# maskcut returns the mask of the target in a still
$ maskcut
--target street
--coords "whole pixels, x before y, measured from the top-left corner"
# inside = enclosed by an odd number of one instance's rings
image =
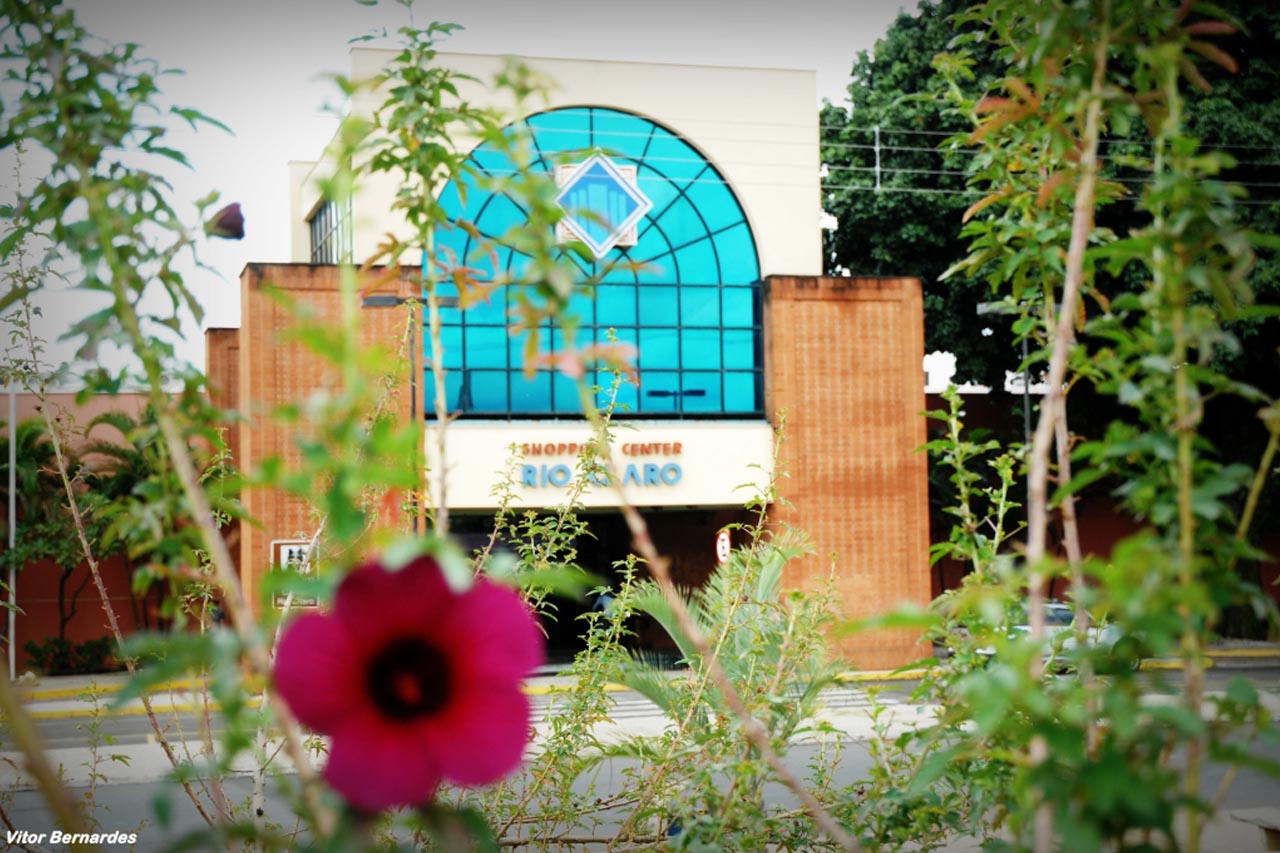
[[[169,781],[166,762],[133,760],[128,768],[107,759],[109,753],[141,755],[158,751],[145,716],[130,714],[119,716],[100,716],[94,733],[85,718],[40,718],[38,727],[69,780],[82,782],[72,792],[93,808],[100,831],[137,834],[137,851],[162,850],[186,834],[201,829],[205,824],[179,786]],[[1245,846],[1257,837],[1257,831],[1226,817],[1234,809],[1268,806],[1280,801],[1280,781],[1247,768],[1240,771],[1222,805],[1221,814],[1205,848],[1223,853],[1259,848]],[[29,832],[46,833],[55,829],[39,792],[13,785],[2,796],[14,827]],[[657,709],[637,694],[625,690],[616,694],[612,725],[621,731],[659,731],[665,723]],[[866,742],[855,727],[845,725],[844,756],[835,773],[835,785],[844,785],[866,777],[871,763]],[[1245,677],[1263,692],[1280,693],[1280,666],[1268,665],[1244,669],[1210,669],[1207,674],[1207,690],[1222,691],[1233,678]],[[868,684],[856,683],[833,688],[824,698],[832,718],[847,722],[866,715]],[[917,681],[886,681],[878,684],[879,701],[910,715],[913,709],[909,696]],[[596,775],[596,796],[607,796],[620,784],[624,761],[604,761]],[[796,743],[787,755],[787,765],[803,777],[821,744]],[[246,804],[252,784],[246,775],[227,780],[227,795],[234,804]],[[1226,768],[1211,764],[1202,773],[1202,790],[1215,791],[1221,782]],[[288,818],[288,805],[281,795],[268,795],[268,816],[279,822]],[[541,724],[557,695],[553,692],[533,695],[536,722]],[[192,732],[198,731],[197,720],[189,713],[166,717],[170,725]],[[1176,690],[1182,679],[1177,670],[1158,673],[1164,691]],[[773,803],[791,804],[792,794],[779,786],[772,786],[765,795]],[[171,825],[162,828],[155,823],[156,802],[166,802]],[[102,762],[95,768],[88,767],[90,737],[98,740]],[[1259,745],[1259,754],[1280,761],[1280,744]],[[94,772],[106,777],[91,791],[86,782]],[[108,736],[116,743],[105,745]]]

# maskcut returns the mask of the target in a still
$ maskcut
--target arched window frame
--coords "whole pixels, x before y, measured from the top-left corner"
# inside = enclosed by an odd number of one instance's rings
[[[723,174],[684,138],[648,118],[610,108],[589,106],[558,108],[529,116],[519,122],[530,130],[535,167],[553,171],[559,163],[583,161],[593,153],[602,153],[618,164],[635,166],[639,188],[655,203],[638,225],[636,245],[615,247],[594,265],[570,253],[586,280],[600,280],[592,294],[575,294],[569,310],[579,317],[578,344],[605,343],[610,329],[619,341],[637,346],[639,385],[623,384],[616,418],[763,418],[762,302],[757,251],[746,214]],[[581,416],[576,385],[567,377],[540,369],[531,380],[523,373],[524,336],[508,336],[507,296],[500,288],[488,302],[466,309],[442,309],[446,395],[451,413],[478,418],[548,418]],[[485,239],[496,240],[524,213],[508,195],[468,186],[465,205],[452,183],[439,197],[448,215],[470,221]],[[475,239],[463,228],[439,231],[436,240],[440,255],[496,274],[511,273],[524,256],[505,248],[478,258]],[[497,176],[514,169],[507,156],[482,143],[468,158],[478,175]],[[554,357],[565,342],[548,327],[540,349]],[[434,383],[426,382],[426,415],[434,415]],[[602,369],[593,380],[606,389],[613,378]],[[439,295],[454,295],[448,280],[437,285]]]

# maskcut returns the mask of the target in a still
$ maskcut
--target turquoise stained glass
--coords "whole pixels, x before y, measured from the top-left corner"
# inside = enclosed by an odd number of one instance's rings
[[[579,343],[605,342],[611,327],[618,339],[638,346],[639,387],[627,384],[619,391],[620,414],[644,417],[757,417],[763,414],[760,283],[754,240],[742,209],[722,175],[689,144],[667,129],[641,117],[602,107],[556,109],[525,119],[540,169],[554,170],[558,164],[579,164],[600,153],[618,167],[634,166],[638,191],[653,204],[636,225],[636,245],[611,247],[594,265],[578,260],[585,281],[603,278],[603,283],[572,299],[570,308],[579,319]],[[509,336],[506,296],[499,290],[487,302],[462,310],[442,311],[449,378],[445,391],[449,411],[475,417],[567,416],[581,413],[574,383],[544,370],[527,377],[523,370],[524,337]],[[525,221],[524,211],[510,198],[481,186],[485,175],[500,177],[514,170],[506,155],[485,143],[469,158],[479,177],[469,178],[463,194],[452,183],[440,194],[448,215],[468,221],[486,238],[497,239]],[[443,229],[435,239],[441,261],[448,266],[464,263],[484,274],[516,272],[525,258],[515,251],[482,252],[465,228]],[[541,336],[541,350],[554,356],[561,341],[549,331]],[[425,382],[425,412],[434,412],[434,382]],[[612,378],[600,371],[595,382],[607,388]],[[451,284],[440,284],[440,295],[451,295]],[[636,265],[636,269],[617,267],[619,259]]]

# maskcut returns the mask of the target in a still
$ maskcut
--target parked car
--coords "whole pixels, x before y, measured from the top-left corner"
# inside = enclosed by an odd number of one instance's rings
[[[1049,599],[1044,604],[1045,661],[1047,669],[1054,671],[1070,671],[1076,668],[1075,660],[1079,642],[1074,629],[1075,610],[1069,603]],[[1142,644],[1134,637],[1127,635],[1117,624],[1106,622],[1091,622],[1085,634],[1085,648],[1100,650],[1105,653],[1094,657],[1097,672],[1114,672],[1120,669],[1139,669],[1142,658]],[[1024,607],[1023,617],[1011,627],[1010,637],[1031,634],[1031,627]],[[987,646],[976,650],[979,655],[992,656],[997,652],[994,647]]]

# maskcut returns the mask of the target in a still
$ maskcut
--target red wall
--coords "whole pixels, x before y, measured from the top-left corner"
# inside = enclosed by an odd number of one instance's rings
[[[31,640],[38,642],[58,634],[59,626],[58,588],[62,570],[50,560],[41,560],[24,566],[17,574],[17,603],[21,610],[16,619],[18,666],[20,671],[28,668],[25,643]],[[76,599],[76,614],[67,627],[66,638],[76,643],[111,635],[100,596],[86,565],[82,564],[72,571],[67,583],[68,597],[83,582],[88,581]],[[135,605],[129,593],[130,571],[123,557],[118,555],[101,562],[100,567],[105,587],[122,631],[127,634],[138,629],[138,620],[135,616]],[[151,625],[156,626],[156,615],[153,611],[150,620]],[[149,604],[154,610],[154,596]]]
[[[1083,552],[1087,556],[1109,556],[1120,541],[1139,532],[1142,526],[1116,505],[1114,499],[1104,492],[1086,496],[1077,503],[1077,515]],[[963,423],[966,430],[1011,422],[1011,412],[1020,410],[1020,399],[1004,395],[973,395],[965,398]],[[1272,557],[1272,561],[1261,565],[1258,581],[1263,589],[1280,603],[1280,568],[1274,560],[1280,559],[1280,531],[1267,531],[1261,537],[1261,549]],[[969,568],[954,560],[944,559],[934,566],[931,575],[931,590],[934,598],[947,590],[957,588]],[[931,394],[927,396],[929,410],[945,410],[949,406],[940,396]],[[941,437],[942,431],[938,421],[929,421],[930,440]],[[1055,533],[1050,531],[1050,551],[1064,560],[1066,556],[1060,545],[1054,552]],[[1049,593],[1057,597],[1065,596],[1065,582],[1059,581]],[[945,531],[934,531],[933,540],[945,539]]]

